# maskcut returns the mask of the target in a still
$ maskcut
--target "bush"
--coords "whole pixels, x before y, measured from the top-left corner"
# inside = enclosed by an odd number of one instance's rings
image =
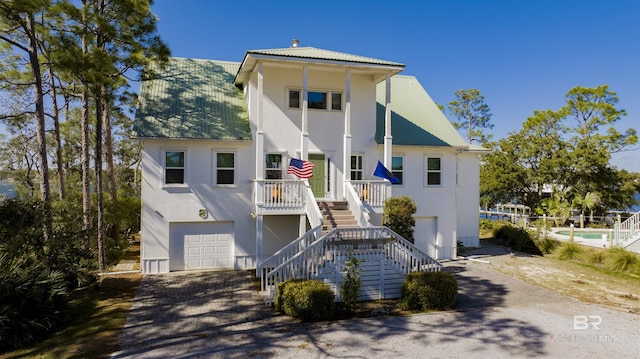
[[[542,252],[535,243],[531,233],[524,229],[510,224],[505,224],[494,229],[494,237],[500,241],[505,245],[508,246],[514,250],[536,255],[542,255]]]
[[[547,236],[542,236],[534,240],[534,242],[539,251],[543,254],[549,254],[553,252],[560,244],[560,241],[557,240]]]
[[[288,280],[277,284],[276,289],[276,294],[274,304],[275,310],[279,312],[284,312],[283,306],[284,304],[284,295],[286,287],[290,284],[294,283],[298,283],[304,281],[301,279],[290,279]]]
[[[415,220],[413,217],[417,209],[415,202],[411,197],[405,196],[393,197],[385,201],[383,208],[383,218],[382,222],[383,226],[386,226],[410,242],[414,244],[414,234]]]
[[[457,293],[457,282],[455,278],[452,274],[444,272],[413,272],[406,276],[402,286],[401,295],[398,306],[401,310],[445,310],[455,308],[455,304]]]
[[[284,287],[282,299],[282,306],[284,313],[293,317],[306,321],[313,321],[328,320],[333,318],[335,307],[335,296],[332,290],[325,284],[317,280],[303,280],[305,281],[287,283]]]
[[[568,260],[579,259],[584,253],[584,248],[580,245],[574,242],[563,242],[559,247],[556,252],[557,258],[561,260]]]
[[[66,297],[66,284],[62,273],[50,270],[31,254],[26,253],[21,256],[12,258],[6,253],[0,253],[0,351],[14,349],[41,337],[61,325],[65,321]]]
[[[605,264],[608,269],[613,271],[635,273],[640,272],[640,259],[635,253],[620,247],[613,247],[606,250],[606,255]]]
[[[364,261],[356,258],[353,254],[349,253],[347,260],[345,262],[345,267],[343,271],[345,274],[344,278],[340,286],[340,293],[345,304],[346,309],[352,312],[356,311],[358,304],[358,297],[360,292],[361,282],[361,274],[360,263]]]

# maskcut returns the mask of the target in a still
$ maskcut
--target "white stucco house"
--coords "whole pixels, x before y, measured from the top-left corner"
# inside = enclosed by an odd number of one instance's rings
[[[287,48],[247,51],[240,62],[171,58],[167,68],[157,69],[158,77],[142,83],[135,122],[135,137],[142,141],[142,233],[141,266],[144,274],[207,268],[261,268],[273,254],[285,248],[291,253],[270,268],[292,259],[322,236],[322,208],[341,202],[350,209],[351,228],[380,228],[383,201],[390,196],[411,196],[417,204],[415,235],[415,247],[432,258],[441,259],[456,257],[457,241],[467,246],[478,246],[479,186],[479,149],[467,144],[439,109],[415,77],[400,74],[406,66],[400,63],[309,47],[292,46]],[[313,177],[304,181],[286,171],[292,157],[313,162]],[[372,175],[379,159],[401,180],[397,185]],[[291,242],[301,238],[305,241],[292,247]]]

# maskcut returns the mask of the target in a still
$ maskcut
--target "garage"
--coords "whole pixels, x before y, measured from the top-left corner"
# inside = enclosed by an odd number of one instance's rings
[[[234,222],[230,221],[223,222],[191,223],[171,223],[170,228],[170,271],[226,268],[233,268],[233,264]]]

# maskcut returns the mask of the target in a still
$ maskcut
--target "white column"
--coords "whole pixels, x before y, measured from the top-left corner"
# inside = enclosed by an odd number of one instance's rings
[[[306,160],[308,159],[308,139],[309,135],[308,130],[308,70],[307,66],[303,66],[303,74],[302,105],[302,114],[301,137],[301,159]]]
[[[306,214],[302,214],[301,216],[300,214],[299,229],[299,237],[303,236],[306,232],[306,222],[307,224]]]
[[[258,100],[257,109],[257,120],[256,145],[256,167],[255,179],[258,180],[263,179],[264,173],[264,165],[265,161],[264,156],[264,148],[263,111],[264,92],[263,87],[263,65],[260,61],[258,65],[258,87],[257,102]]]
[[[344,129],[343,152],[343,197],[346,197],[346,182],[350,180],[350,172],[351,144],[352,136],[350,131],[351,125],[351,99],[350,95],[351,89],[351,73],[348,68],[346,71],[345,100],[345,108]]]
[[[386,90],[385,117],[385,125],[384,148],[384,165],[387,169],[391,170],[392,154],[392,144],[391,121],[391,84],[390,75],[387,73],[385,83]]]
[[[263,257],[263,215],[257,215],[256,220],[256,276],[261,277],[262,273],[261,268]]]

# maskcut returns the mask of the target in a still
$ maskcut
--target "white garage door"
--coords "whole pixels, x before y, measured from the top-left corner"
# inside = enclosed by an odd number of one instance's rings
[[[437,258],[437,217],[418,217],[416,220],[416,225],[414,233],[415,245],[421,250],[433,258]]]
[[[193,223],[172,223],[170,228],[171,234],[170,247],[170,271],[181,270],[212,269],[217,268],[233,268],[232,255],[234,226],[234,222],[227,222]]]

